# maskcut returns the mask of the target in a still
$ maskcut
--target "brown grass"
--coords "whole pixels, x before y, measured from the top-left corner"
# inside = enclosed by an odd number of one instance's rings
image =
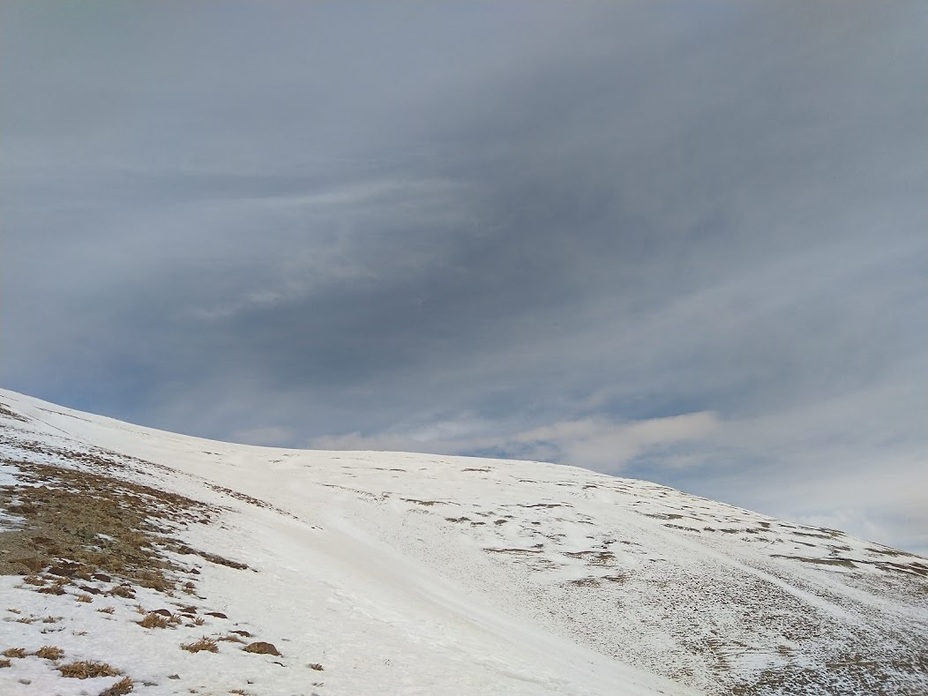
[[[206,651],[214,653],[218,652],[218,648],[217,641],[204,636],[196,642],[181,645],[181,648],[189,652],[194,653],[202,651]]]
[[[12,662],[8,659],[0,659],[0,668],[7,668],[11,667]]]
[[[58,668],[63,677],[82,679],[102,677],[117,676],[121,675],[121,671],[107,664],[90,660],[72,662]]]
[[[26,653],[25,649],[20,647],[21,648],[10,648],[3,651],[2,655],[7,658],[22,658],[26,657]]]
[[[58,660],[64,655],[64,651],[62,649],[55,646],[50,646],[46,645],[39,649],[35,654],[39,658],[51,660]]]
[[[92,472],[24,461],[14,461],[24,485],[0,487],[0,507],[26,519],[20,528],[0,533],[0,574],[28,575],[28,584],[39,584],[42,574],[62,577],[66,584],[71,579],[89,581],[95,576],[117,578],[129,585],[127,590],[110,590],[117,595],[133,594],[132,584],[165,592],[174,589],[176,572],[186,570],[167,558],[164,552],[181,545],[164,533],[181,526],[209,520],[214,511],[209,506],[189,498],[102,473],[117,470],[125,465],[89,452],[55,451],[57,455],[83,466],[94,465],[98,471]],[[43,443],[35,443],[33,447],[21,446],[26,449],[48,449]],[[60,594],[61,590],[41,587],[40,592]]]
[[[232,560],[210,552],[193,548],[187,545],[175,541],[171,550],[183,555],[196,555],[212,563],[240,570],[249,569],[247,564]]]
[[[93,597],[88,594],[81,594],[76,597],[77,601],[84,603],[89,603],[93,602]]]
[[[135,591],[130,584],[120,584],[107,592],[108,595],[131,599],[135,598]]]
[[[101,608],[97,610],[98,612],[108,614],[113,614],[115,610],[115,607],[111,606],[106,606],[108,607]]]
[[[98,696],[120,696],[132,692],[134,688],[134,683],[132,679],[128,677],[125,677],[114,684],[107,689],[101,692]]]
[[[63,595],[66,593],[64,589],[58,585],[53,585],[51,586],[42,587],[37,590],[40,593],[56,595]]]
[[[244,643],[245,641],[240,637],[233,634],[229,634],[218,638],[218,641],[229,642]]]
[[[169,618],[159,613],[153,612],[149,612],[141,621],[135,622],[144,628],[150,629],[153,628],[167,628],[171,623]]]

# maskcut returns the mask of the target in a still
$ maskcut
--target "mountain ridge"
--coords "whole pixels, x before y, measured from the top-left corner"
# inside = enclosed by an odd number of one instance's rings
[[[196,572],[198,597],[225,597],[223,607],[249,613],[254,624],[262,622],[261,601],[240,579],[254,573],[270,586],[299,583],[327,598],[324,602],[279,592],[305,620],[339,625],[337,635],[309,643],[338,656],[327,668],[323,687],[297,676],[260,676],[248,693],[463,693],[462,687],[481,693],[922,694],[928,692],[928,563],[923,558],[849,536],[837,530],[793,524],[655,484],[554,464],[401,453],[301,451],[226,444],[149,429],[63,408],[0,389],[0,476],[14,495],[37,466],[109,477],[159,491],[205,505],[211,521],[174,531],[173,547],[161,540],[165,561]],[[401,644],[419,669],[395,655],[349,666],[352,644],[379,654]],[[275,604],[262,610],[293,641],[302,640],[296,620]],[[139,693],[177,693],[154,666]],[[3,585],[11,597],[30,588]],[[172,579],[183,572],[166,567],[161,574]],[[135,593],[159,590],[137,584]],[[0,685],[13,673],[0,669]]]

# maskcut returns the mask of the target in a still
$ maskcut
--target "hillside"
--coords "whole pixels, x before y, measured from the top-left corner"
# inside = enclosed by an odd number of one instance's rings
[[[0,694],[304,694],[359,696],[367,694],[609,694],[928,694],[928,560],[828,529],[789,523],[646,482],[550,464],[399,453],[297,451],[234,445],[165,433],[70,410],[0,389]]]

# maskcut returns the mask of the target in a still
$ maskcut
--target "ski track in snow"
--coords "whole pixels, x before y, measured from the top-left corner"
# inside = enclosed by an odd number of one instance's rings
[[[16,460],[84,466],[65,452],[92,452],[121,464],[116,475],[219,507],[223,512],[213,524],[189,526],[182,534],[186,544],[248,565],[244,570],[197,559],[197,602],[141,589],[135,599],[95,596],[92,603],[32,591],[16,576],[0,576],[0,649],[21,645],[29,653],[54,642],[71,658],[103,659],[121,667],[142,694],[225,693],[237,688],[253,694],[567,694],[586,695],[731,693],[736,685],[747,693],[862,693],[853,655],[916,667],[881,669],[871,693],[928,694],[925,658],[928,648],[928,561],[830,530],[785,522],[646,482],[616,478],[572,467],[526,462],[396,453],[298,451],[234,445],[165,433],[61,408],[0,389],[0,403],[22,421],[0,413],[0,486],[16,481]],[[118,678],[64,679],[42,658],[29,655],[0,670],[0,694],[96,694]],[[235,630],[273,642],[283,656],[245,654],[235,642],[221,642],[218,653],[187,653],[179,644]],[[173,611],[194,602],[203,624],[151,630],[139,627],[137,606]],[[791,692],[780,674],[818,675],[821,691]],[[112,605],[111,615],[93,610]]]

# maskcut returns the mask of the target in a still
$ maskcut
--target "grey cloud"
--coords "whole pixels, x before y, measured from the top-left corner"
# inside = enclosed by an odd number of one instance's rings
[[[546,5],[528,14],[515,5],[443,3],[361,7],[353,4],[195,5],[162,9],[84,3],[57,14],[15,3],[3,7],[3,106],[3,357],[3,385],[74,405],[196,434],[300,444],[310,441],[419,442],[521,455],[515,435],[561,422],[626,423],[707,411],[719,413],[720,431],[685,446],[650,447],[624,463],[628,471],[766,506],[780,504],[751,495],[752,481],[799,481],[812,466],[840,478],[836,460],[865,440],[868,456],[905,459],[926,446],[916,424],[926,405],[907,384],[924,380],[925,330],[918,317],[925,246],[925,87],[913,65],[924,63],[928,15],[920,3],[700,4]],[[456,438],[435,434],[450,423],[464,428]],[[606,449],[592,465],[610,468]]]

